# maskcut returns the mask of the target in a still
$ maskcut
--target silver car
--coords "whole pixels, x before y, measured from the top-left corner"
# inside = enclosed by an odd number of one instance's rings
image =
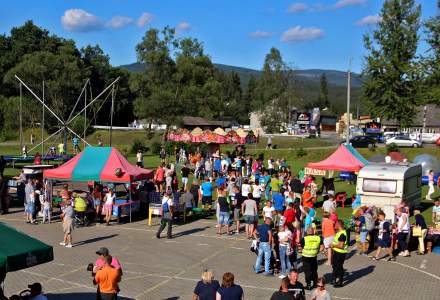
[[[422,142],[418,140],[412,139],[410,137],[406,136],[394,136],[396,137],[392,137],[386,140],[386,145],[389,145],[393,143],[400,147],[412,147],[417,148],[422,146]]]

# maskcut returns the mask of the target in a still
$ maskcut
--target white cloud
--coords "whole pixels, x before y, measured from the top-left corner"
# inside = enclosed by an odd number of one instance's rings
[[[138,18],[137,23],[137,25],[140,27],[142,27],[152,22],[152,21],[154,17],[152,14],[145,12]]]
[[[357,21],[356,23],[358,26],[373,25],[380,23],[382,21],[382,17],[376,14],[377,15],[369,15]]]
[[[349,6],[361,5],[366,3],[368,1],[366,0],[339,0],[332,6],[335,8],[343,8]]]
[[[115,28],[121,28],[133,23],[134,21],[132,18],[124,16],[114,16],[107,24],[108,27]]]
[[[295,26],[297,27],[292,27],[290,28],[282,34],[281,39],[282,42],[291,43],[296,43],[304,41],[316,39],[321,37],[324,35],[324,31],[322,29],[314,27],[303,28],[300,26]]]
[[[287,11],[289,12],[287,13],[298,13],[303,12],[309,9],[308,5],[304,3],[301,3],[297,2],[299,3],[294,3],[289,6]]]
[[[187,22],[184,21],[184,22],[179,23],[176,27],[176,32],[179,33],[186,31],[188,31],[192,29],[191,25]]]
[[[250,33],[250,36],[254,38],[267,38],[272,36],[273,34],[273,33],[265,31],[257,30],[257,31]]]
[[[80,9],[67,9],[61,18],[62,25],[66,30],[74,32],[87,32],[101,29],[103,27],[103,23],[100,18],[84,10]]]

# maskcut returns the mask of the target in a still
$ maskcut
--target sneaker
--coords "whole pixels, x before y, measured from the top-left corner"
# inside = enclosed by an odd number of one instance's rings
[[[286,275],[282,274],[277,277],[280,279],[282,279],[286,277]]]
[[[60,242],[59,245],[64,246],[66,245],[65,242]]]
[[[386,260],[389,262],[394,261],[396,261],[396,258],[394,257],[390,257]]]
[[[69,244],[64,247],[68,248],[72,248],[73,247],[72,244]]]

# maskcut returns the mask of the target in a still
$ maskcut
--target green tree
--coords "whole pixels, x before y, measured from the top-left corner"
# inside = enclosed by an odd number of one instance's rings
[[[437,15],[432,17],[425,23],[425,27],[426,41],[429,45],[428,56],[424,58],[423,63],[423,69],[425,73],[425,81],[423,91],[423,96],[426,102],[428,102],[440,104],[440,13],[440,1],[437,2],[438,11]]]
[[[402,127],[410,126],[417,106],[416,96],[419,86],[419,70],[416,55],[418,40],[418,31],[420,24],[420,17],[421,9],[420,5],[415,5],[415,0],[386,0],[381,11],[382,20],[372,34],[365,35],[364,40],[365,46],[369,53],[366,59],[365,67],[363,71],[365,78],[363,86],[363,98],[373,116],[378,116],[397,120]]]
[[[328,96],[328,90],[327,79],[325,73],[322,73],[321,77],[320,78],[320,89],[317,104],[316,106],[320,108],[321,109],[325,108],[329,108],[330,104]]]

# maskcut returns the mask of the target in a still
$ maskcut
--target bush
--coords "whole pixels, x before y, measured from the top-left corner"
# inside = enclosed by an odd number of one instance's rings
[[[161,143],[157,142],[154,142],[151,146],[151,150],[152,154],[159,155],[161,148]]]
[[[131,147],[130,153],[134,154],[138,152],[137,151],[141,150],[143,152],[147,152],[149,149],[141,140],[137,139],[135,139]]]
[[[296,154],[297,158],[301,158],[307,155],[307,151],[302,148],[299,148],[296,152]]]
[[[398,144],[392,143],[386,146],[387,154],[389,154],[391,152],[400,152],[400,150],[398,146],[396,145]]]

